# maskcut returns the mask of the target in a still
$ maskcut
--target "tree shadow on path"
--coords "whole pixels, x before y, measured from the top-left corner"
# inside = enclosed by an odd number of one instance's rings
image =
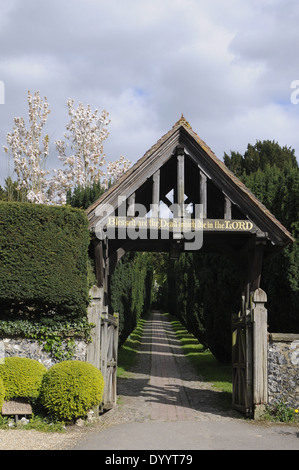
[[[216,391],[209,382],[200,377],[182,351],[180,340],[176,337],[171,325],[167,319],[157,312],[153,312],[150,318],[145,324],[139,350],[137,363],[126,378],[118,378],[117,391],[120,403],[119,409],[126,415],[124,419],[128,421],[141,421],[154,419],[175,420],[185,416],[189,420],[217,419],[217,417],[244,418],[239,413],[231,409],[224,409],[223,404],[224,392]]]

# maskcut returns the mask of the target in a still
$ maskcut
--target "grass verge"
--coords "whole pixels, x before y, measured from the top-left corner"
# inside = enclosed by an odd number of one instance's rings
[[[205,381],[210,382],[216,391],[222,392],[221,397],[222,406],[227,409],[231,408],[232,400],[232,373],[231,364],[222,364],[218,362],[210,351],[205,349],[192,334],[188,332],[181,322],[171,315],[167,314],[176,336],[181,341],[181,346],[186,356],[190,361],[198,373]]]
[[[137,353],[140,345],[140,341],[143,333],[143,328],[146,321],[145,319],[140,319],[138,322],[136,327],[124,343],[118,350],[118,358],[117,377],[124,377],[128,376],[131,369],[133,368],[137,361]]]
[[[22,420],[20,420],[16,423],[13,416],[0,416],[0,429],[6,430],[8,429],[15,430],[13,429],[24,430],[35,430],[41,432],[49,433],[53,432],[58,433],[63,433],[66,431],[66,427],[65,423],[61,422],[52,422],[51,420],[40,415],[32,415],[24,425],[22,422]]]

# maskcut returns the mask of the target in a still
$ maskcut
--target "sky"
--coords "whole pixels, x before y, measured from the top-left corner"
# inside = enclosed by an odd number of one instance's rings
[[[9,174],[14,179],[12,163],[3,151],[7,133],[12,131],[15,117],[28,115],[27,91],[39,91],[42,97],[47,97],[51,111],[45,131],[50,137],[49,169],[60,167],[54,140],[63,138],[69,118],[66,102],[70,98],[94,109],[108,110],[111,121],[108,127],[110,135],[103,147],[108,160],[116,160],[122,155],[134,164],[163,135],[167,132],[183,114],[194,130],[221,160],[230,151],[245,152],[248,143],[255,144],[256,140],[273,140],[284,146],[293,148],[298,159],[299,153],[299,8],[298,0],[37,0],[0,0],[0,185]]]

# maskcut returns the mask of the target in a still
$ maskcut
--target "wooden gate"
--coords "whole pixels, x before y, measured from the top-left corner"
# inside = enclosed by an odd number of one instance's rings
[[[111,315],[106,312],[103,303],[104,294],[103,289],[95,286],[90,290],[91,301],[88,310],[88,318],[89,322],[95,324],[91,332],[91,341],[88,346],[87,353],[87,361],[102,371],[104,381],[104,391],[101,409],[109,409],[116,403],[117,393],[116,389],[117,363],[118,344],[119,324],[118,314]]]
[[[117,382],[116,375],[117,377],[117,364],[118,342],[118,314],[111,315],[107,313],[101,315],[101,337],[100,341],[101,345],[100,352],[100,369],[103,375],[105,384],[103,399],[103,409],[110,409],[116,402],[117,392],[116,388]]]
[[[262,289],[258,288],[249,296],[249,301],[245,306],[245,296],[242,300],[242,309],[238,316],[232,317],[232,350],[233,392],[233,408],[243,413],[247,416],[257,418],[263,413],[268,399],[267,380],[267,312],[265,305],[267,298],[265,293]]]
[[[246,314],[246,310],[238,316],[233,317],[232,322],[232,383],[233,389],[232,400],[233,408],[243,413],[247,416],[252,416],[253,408],[253,395],[252,391],[253,385],[252,364],[253,350],[253,330],[250,312]]]

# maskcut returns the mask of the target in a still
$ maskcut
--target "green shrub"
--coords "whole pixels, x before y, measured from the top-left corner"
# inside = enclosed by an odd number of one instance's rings
[[[276,422],[280,422],[291,423],[296,422],[296,418],[297,416],[298,410],[290,407],[285,403],[284,402],[280,402],[275,404],[267,406],[266,412],[264,416],[265,419]]]
[[[2,407],[4,401],[5,395],[5,390],[3,381],[0,377],[0,409],[1,411]]]
[[[111,304],[113,311],[119,313],[119,343],[123,344],[126,339],[135,328],[139,319],[150,310],[153,284],[153,270],[151,254],[142,252],[133,253],[129,252],[123,257],[117,265],[115,270],[111,278]]]
[[[89,409],[100,404],[102,399],[104,387],[104,382],[102,374],[96,367],[88,363],[79,361],[70,361],[61,362],[51,367],[44,376],[42,386],[40,399],[42,404],[49,414],[55,418],[62,420],[69,421],[80,416],[84,416]]]
[[[45,314],[60,314],[66,316],[85,315],[88,302],[88,252],[90,237],[88,226],[88,220],[84,211],[79,209],[62,206],[49,206],[15,202],[6,202],[0,201],[0,294],[1,314],[2,318],[12,311],[16,316],[23,312],[32,317],[36,311],[41,311]]]
[[[0,364],[0,377],[3,381],[5,390],[5,399],[10,400],[16,398],[22,398],[33,399],[38,398],[43,376],[47,370],[45,366],[35,360],[27,358],[9,357],[5,359],[4,364]]]

